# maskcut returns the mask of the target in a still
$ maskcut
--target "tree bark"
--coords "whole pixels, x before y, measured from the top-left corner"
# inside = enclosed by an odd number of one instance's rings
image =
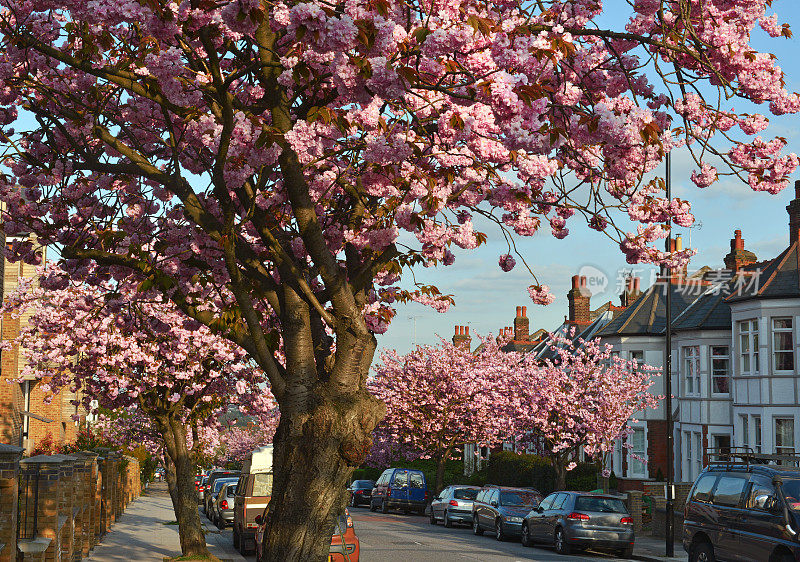
[[[449,447],[443,454],[437,457],[435,490],[436,497],[441,492],[444,487],[444,476],[446,465],[446,461],[449,457],[451,449]]]
[[[167,414],[155,415],[155,420],[164,441],[166,455],[168,459],[167,482],[177,522],[182,556],[210,556],[201,524],[194,484],[193,466],[186,440],[186,429],[181,420],[173,418]]]
[[[366,390],[366,381],[376,344],[374,336],[351,330],[337,331],[336,357],[330,372],[318,369],[308,306],[284,287],[282,329],[286,359],[287,390],[278,398],[281,416],[274,440],[273,486],[264,547],[265,560],[272,562],[323,562],[327,560],[336,519],[345,509],[345,490],[353,470],[362,463],[372,444],[371,433],[384,414],[385,406]]]

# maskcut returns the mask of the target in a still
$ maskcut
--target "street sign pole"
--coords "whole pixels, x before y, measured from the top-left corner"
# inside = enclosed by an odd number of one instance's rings
[[[667,266],[664,270],[666,275],[666,295],[665,299],[666,309],[665,359],[664,366],[665,386],[666,428],[666,462],[667,466],[666,475],[667,482],[665,487],[666,509],[666,526],[665,530],[666,550],[666,557],[674,557],[674,476],[673,472],[674,464],[673,422],[671,360],[671,335],[672,311],[671,306],[672,270]],[[671,162],[670,153],[666,153],[666,200],[671,201]],[[671,229],[666,241],[666,251],[670,253],[672,236]],[[668,226],[671,226],[671,220],[668,220]]]

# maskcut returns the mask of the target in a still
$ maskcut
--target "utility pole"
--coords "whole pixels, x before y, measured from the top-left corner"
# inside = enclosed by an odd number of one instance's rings
[[[664,376],[665,376],[666,439],[666,460],[667,466],[666,477],[667,481],[665,489],[666,505],[666,527],[665,531],[666,549],[666,557],[674,557],[674,461],[673,424],[671,358],[671,344],[672,336],[671,331],[672,317],[671,302],[672,280],[672,269],[665,266],[666,280],[666,320]],[[671,162],[670,153],[666,153],[666,200],[671,201]],[[670,252],[672,248],[671,219],[666,222],[670,228],[670,233],[666,240],[666,251]]]
[[[413,320],[413,343],[415,349],[417,345],[417,319],[421,316],[415,315],[408,316],[408,320]]]

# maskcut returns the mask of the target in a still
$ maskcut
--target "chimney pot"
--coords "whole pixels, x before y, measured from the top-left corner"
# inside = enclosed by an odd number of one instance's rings
[[[522,308],[522,317],[527,317],[527,308],[528,307],[524,306]]]
[[[516,317],[518,317],[518,318],[522,316],[522,308],[521,306],[517,306],[516,309]]]
[[[464,326],[462,327],[464,335],[469,335],[469,326]]]
[[[634,291],[639,291],[640,287],[640,276],[639,278],[638,276],[633,278],[633,285]]]
[[[580,279],[578,275],[574,275],[573,277],[572,275],[572,288],[575,289],[579,288],[580,284]]]
[[[582,287],[586,287],[587,282],[587,278],[585,276],[581,276],[580,281],[580,286]]]
[[[681,236],[680,234],[676,236],[675,243],[675,247],[676,251],[680,251],[683,249],[682,246],[682,234]]]
[[[459,326],[457,325],[456,324],[455,329],[454,335],[459,335]]]

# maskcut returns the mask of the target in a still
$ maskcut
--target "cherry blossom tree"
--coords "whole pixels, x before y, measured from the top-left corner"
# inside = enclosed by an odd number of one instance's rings
[[[474,354],[469,348],[441,340],[437,346],[420,346],[406,355],[401,356],[394,351],[386,351],[381,354],[381,362],[369,384],[370,390],[386,404],[387,414],[376,430],[379,442],[385,441],[394,444],[393,451],[409,458],[433,458],[436,462],[436,493],[442,490],[445,465],[454,451],[467,443],[494,444],[511,435],[511,413],[507,407],[509,380],[513,372],[513,366],[519,359],[518,354],[501,352],[501,343],[488,337]]]
[[[556,472],[556,489],[564,489],[566,484],[566,472],[574,467],[573,459],[581,448],[588,456],[604,460],[616,442],[626,443],[629,434],[628,421],[650,408],[656,408],[662,398],[647,392],[659,372],[653,368],[612,354],[612,347],[597,340],[585,342],[551,334],[550,344],[556,351],[556,357],[540,362],[530,356],[525,357],[514,370],[512,397],[515,403],[512,408],[516,415],[514,426],[518,435],[517,442],[533,444],[539,452],[549,457]]]
[[[223,430],[220,436],[221,447],[217,456],[217,464],[224,465],[230,463],[241,465],[249,453],[258,447],[272,443],[280,418],[279,410],[275,407],[256,417],[245,426],[236,425]]]
[[[195,458],[219,446],[219,417],[233,405],[248,413],[263,413],[264,403],[271,400],[263,373],[249,359],[244,350],[182,313],[169,301],[123,284],[73,284],[64,271],[48,267],[39,278],[40,286],[26,283],[4,303],[3,312],[27,316],[28,321],[13,344],[21,346],[26,363],[20,376],[32,375],[43,380],[42,386],[55,393],[66,387],[81,394],[87,408],[93,399],[102,407],[116,413],[114,419],[100,420],[106,435],[137,440],[161,450],[166,461],[168,486],[178,524],[183,555],[209,555],[199,517],[193,483]]]
[[[33,233],[41,243],[58,245],[70,274],[92,281],[132,282],[165,295],[185,314],[242,347],[267,374],[283,415],[275,439],[275,485],[265,550],[268,561],[326,560],[336,512],[344,507],[344,487],[353,468],[363,461],[384,407],[365,390],[378,334],[388,329],[396,301],[416,300],[444,311],[451,298],[425,285],[399,285],[401,273],[419,265],[453,264],[455,248],[474,249],[489,236],[476,230],[473,216],[492,221],[514,250],[513,238],[547,230],[560,239],[568,234],[570,221],[583,221],[615,240],[630,261],[683,263],[691,251],[666,254],[655,247],[668,233],[667,219],[685,227],[693,221],[687,200],[666,200],[659,182],[645,180],[668,152],[684,146],[697,161],[693,182],[702,187],[732,173],[757,190],[778,192],[797,166],[797,156],[783,153],[786,140],[760,136],[772,114],[797,112],[800,98],[784,89],[784,75],[769,54],[756,51],[749,42],[757,26],[773,38],[790,33],[767,8],[770,0],[630,0],[631,13],[615,12],[617,26],[607,29],[603,3],[597,0],[557,0],[485,2],[230,0],[92,0],[0,0],[0,124],[6,159],[0,190],[7,234]],[[11,258],[37,261],[33,240],[17,239]],[[533,278],[529,294],[545,305],[553,296]],[[629,232],[615,225],[620,216],[632,218],[637,227]],[[286,348],[285,365],[274,358],[280,340]],[[751,101],[763,107],[762,114],[744,113]]]

